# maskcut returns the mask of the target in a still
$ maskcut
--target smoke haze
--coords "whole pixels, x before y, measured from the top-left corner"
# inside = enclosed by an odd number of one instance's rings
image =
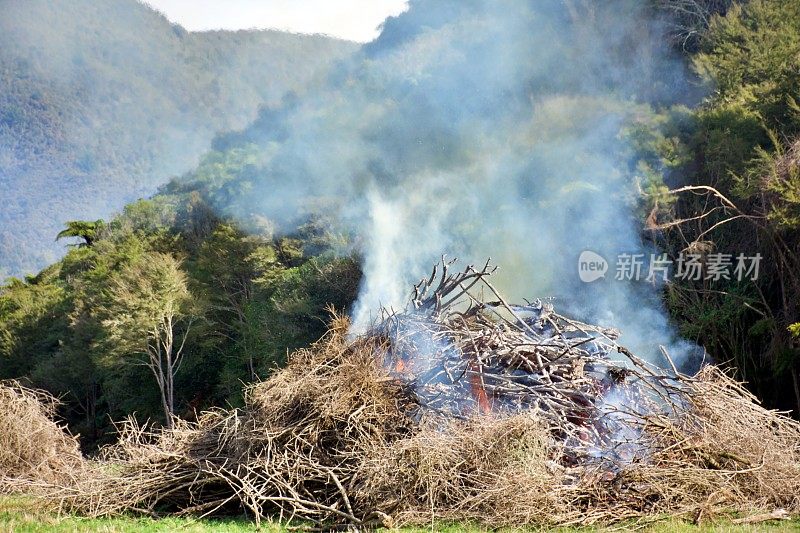
[[[136,0],[0,0],[0,243],[0,278],[34,272],[62,256],[66,245],[53,239],[68,220],[106,218],[132,200],[151,195],[172,177],[194,168],[218,131],[245,127],[256,117],[260,104],[277,104],[288,91],[300,93],[335,62],[357,50],[357,44],[316,36],[303,36],[272,31],[214,32],[190,33]]]
[[[692,348],[674,337],[654,286],[602,280],[590,285],[579,282],[576,263],[581,250],[590,249],[613,261],[618,253],[650,253],[641,240],[635,212],[635,154],[623,133],[624,125],[649,112],[651,105],[668,105],[686,92],[684,69],[669,55],[660,23],[641,1],[600,2],[541,0],[414,0],[407,12],[386,21],[379,39],[364,46],[357,58],[337,71],[323,90],[269,112],[272,126],[249,138],[260,144],[266,163],[236,207],[239,215],[261,212],[284,219],[302,210],[300,198],[331,198],[329,210],[361,239],[365,273],[361,295],[354,313],[356,325],[364,326],[380,305],[404,307],[410,284],[426,275],[443,253],[481,264],[490,256],[501,268],[494,280],[514,300],[536,296],[557,296],[556,307],[623,330],[622,343],[658,362],[660,343],[683,359]]]

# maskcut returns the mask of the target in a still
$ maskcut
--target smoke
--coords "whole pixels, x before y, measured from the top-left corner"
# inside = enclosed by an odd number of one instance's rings
[[[65,253],[65,245],[53,241],[67,220],[108,217],[132,200],[151,195],[172,177],[195,168],[218,131],[244,128],[256,117],[261,104],[278,104],[288,90],[301,93],[333,64],[357,50],[357,45],[318,36],[303,36],[273,31],[256,31],[188,33],[137,0],[0,0],[0,201],[0,273],[18,274],[38,270]]]
[[[386,21],[379,39],[365,46],[354,60],[340,67],[324,89],[270,111],[272,125],[253,139],[261,145],[268,161],[237,204],[241,216],[264,211],[274,217],[293,217],[310,197],[332,199],[330,212],[361,239],[366,277],[353,315],[357,327],[368,323],[379,305],[403,307],[411,283],[426,275],[443,252],[464,262],[483,262],[488,256],[501,267],[495,281],[514,301],[537,296],[556,296],[556,306],[588,320],[622,329],[621,343],[659,363],[659,345],[665,345],[678,362],[686,360],[693,348],[676,337],[660,304],[657,286],[604,279],[589,285],[577,278],[577,259],[582,250],[592,250],[612,261],[620,253],[650,253],[640,237],[636,215],[635,155],[623,128],[656,106],[670,105],[686,92],[684,68],[669,54],[660,22],[643,2],[632,0],[605,2],[557,0],[412,0],[408,11]]]

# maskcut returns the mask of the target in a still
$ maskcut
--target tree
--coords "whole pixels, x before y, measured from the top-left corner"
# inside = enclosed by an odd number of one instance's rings
[[[246,359],[249,377],[252,381],[257,378],[254,359],[254,325],[248,319],[248,306],[253,297],[253,280],[268,275],[280,269],[276,251],[270,242],[260,238],[247,236],[230,223],[220,223],[210,236],[201,245],[196,262],[196,277],[209,288],[209,301],[214,322],[223,327],[216,333],[229,336],[235,351]]]
[[[85,246],[91,246],[96,239],[104,224],[101,219],[96,221],[71,221],[67,222],[66,228],[57,235],[56,240],[73,237],[81,238],[85,241],[76,245],[80,247]]]
[[[174,381],[183,360],[185,345],[193,324],[200,315],[200,307],[189,288],[187,276],[182,269],[181,261],[169,254],[150,252],[125,267],[110,280],[103,303],[99,310],[104,331],[111,351],[117,353],[143,356],[143,363],[150,369],[158,386],[167,426],[172,427],[175,409],[174,402]]]
[[[800,146],[800,108],[797,104],[800,84],[800,4],[794,0],[754,0],[734,3],[724,16],[712,16],[699,44],[699,52],[689,57],[697,74],[714,90],[695,112],[697,130],[684,137],[695,155],[682,180],[694,184],[674,207],[674,220],[681,221],[679,229],[667,237],[673,257],[685,250],[695,253],[762,256],[757,280],[682,280],[667,287],[668,303],[684,335],[711,349],[719,361],[731,361],[742,380],[749,382],[754,392],[770,407],[800,410],[800,346],[787,329],[800,320],[800,261],[796,250],[800,249],[800,173],[797,162]]]

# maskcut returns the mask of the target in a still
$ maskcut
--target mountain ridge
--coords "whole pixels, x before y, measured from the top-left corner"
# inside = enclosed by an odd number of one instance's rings
[[[193,169],[217,132],[243,128],[255,117],[260,107],[278,104],[287,93],[301,93],[341,59],[356,51],[358,44],[322,36],[263,30],[189,32],[146,4],[131,0],[20,1],[0,0],[0,202],[0,278],[33,272],[63,255],[64,245],[53,240],[68,219],[107,217],[130,201],[151,194],[171,177]]]

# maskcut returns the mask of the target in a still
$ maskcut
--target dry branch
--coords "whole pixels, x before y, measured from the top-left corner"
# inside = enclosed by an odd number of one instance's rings
[[[347,320],[335,318],[328,334],[313,347],[293,353],[287,368],[247,390],[245,409],[202,413],[196,423],[180,422],[171,430],[149,431],[130,422],[123,425],[119,443],[105,450],[104,457],[73,483],[51,483],[45,494],[60,507],[98,516],[136,510],[145,514],[246,512],[259,522],[264,516],[304,519],[317,527],[397,525],[444,520],[475,520],[496,526],[533,524],[540,526],[605,523],[670,514],[694,519],[731,511],[757,516],[779,509],[800,512],[800,424],[761,407],[743,387],[712,366],[691,377],[656,369],[616,343],[618,332],[568,319],[540,300],[518,306],[508,304],[485,279],[493,270],[488,264],[453,274],[447,262],[416,286],[408,311],[385,314],[366,334],[351,340]],[[479,284],[497,300],[483,301],[477,297]]]

